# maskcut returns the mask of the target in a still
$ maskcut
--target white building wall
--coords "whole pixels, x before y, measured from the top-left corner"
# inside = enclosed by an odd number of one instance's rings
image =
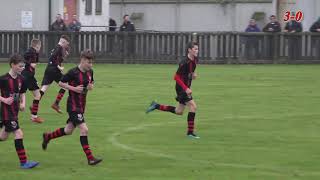
[[[258,24],[259,27],[262,31],[263,26],[267,23],[269,22],[269,16],[274,14],[273,7],[274,6],[270,3],[251,4],[247,4],[241,3],[242,4],[237,4],[236,8],[235,19],[235,31],[244,31],[248,24],[250,19],[252,16],[254,12],[265,12],[265,18],[264,20],[265,24]]]
[[[61,14],[62,18],[63,17],[64,11],[63,12],[64,8],[64,0],[51,0],[51,20],[50,24],[51,24],[56,20],[56,16],[57,14]]]
[[[311,26],[320,16],[320,10],[319,12],[320,6],[320,1],[318,0],[308,0],[302,1],[300,0],[295,3],[297,4],[292,7],[295,10],[300,10],[302,11],[304,15],[304,20],[303,18],[302,23],[304,31],[309,31],[309,30]]]
[[[255,11],[264,12],[267,16],[271,14],[272,10],[272,3],[240,3],[223,5],[214,3],[198,3],[187,4],[184,3],[180,4],[126,4],[123,6],[120,4],[111,4],[110,9],[110,16],[114,18],[117,22],[117,25],[120,26],[122,22],[122,17],[124,14],[141,13],[145,14],[141,20],[132,20],[136,26],[136,28],[148,30],[165,31],[243,31],[248,24],[248,22]]]
[[[0,8],[0,30],[48,30],[48,21],[49,15],[48,13],[49,5],[47,0],[11,0],[9,1],[3,1],[3,2]],[[31,11],[32,13],[32,28],[22,28],[21,23],[21,11]]]
[[[100,15],[96,15],[95,12],[95,6],[96,8],[95,0],[92,0],[92,14],[90,15],[86,15],[85,12],[85,1],[80,0],[78,1],[79,7],[79,19],[83,26],[108,26],[109,20],[109,0],[102,0],[102,14]],[[82,26],[81,31],[104,31],[108,28],[102,27],[83,27]]]

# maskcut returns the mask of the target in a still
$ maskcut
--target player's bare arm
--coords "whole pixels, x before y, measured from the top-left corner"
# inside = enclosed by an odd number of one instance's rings
[[[64,67],[59,65],[58,65],[57,67],[62,73],[64,69]]]
[[[87,87],[88,90],[93,90],[94,84],[93,83],[89,83]]]
[[[38,63],[30,63],[30,65],[32,68],[36,68],[37,64]]]
[[[192,78],[194,81],[197,77],[197,74],[198,73],[194,72],[192,74]]]
[[[189,88],[187,88],[185,92],[189,95],[193,94],[192,93],[192,90]]]
[[[20,100],[19,109],[20,111],[24,111],[25,110],[25,106],[26,102],[25,104],[26,100],[25,93],[21,93],[23,94],[20,94]]]
[[[0,96],[0,102],[2,102],[8,105],[11,105],[13,103],[14,99],[13,97],[3,98],[5,97]]]

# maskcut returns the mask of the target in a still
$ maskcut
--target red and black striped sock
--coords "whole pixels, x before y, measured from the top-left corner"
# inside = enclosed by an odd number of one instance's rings
[[[15,139],[15,148],[21,164],[25,163],[27,162],[27,158],[23,143],[23,139]]]
[[[85,153],[88,160],[93,160],[94,158],[90,149],[90,147],[88,143],[88,137],[86,136],[80,136],[80,140],[83,150]]]
[[[56,98],[55,103],[56,104],[58,105],[63,97],[65,93],[65,89],[60,89]]]
[[[31,114],[33,115],[37,115],[39,106],[39,100],[35,100],[34,98],[33,103],[31,109]]]
[[[170,112],[175,114],[176,113],[175,110],[176,108],[172,106],[170,106],[158,104],[159,105],[155,108],[161,111],[165,111]]]
[[[62,136],[66,135],[64,129],[65,128],[59,128],[54,131],[50,133],[46,134],[46,138],[48,138],[48,140],[54,139]]]
[[[195,112],[189,112],[188,115],[188,120],[187,118],[188,126],[188,133],[193,133],[194,129],[194,124]]]

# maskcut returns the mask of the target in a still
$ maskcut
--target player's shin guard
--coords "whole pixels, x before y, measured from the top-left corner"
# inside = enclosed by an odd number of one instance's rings
[[[65,93],[65,89],[60,89],[56,98],[55,103],[55,104],[59,105],[59,104]]]
[[[175,110],[176,108],[172,106],[170,106],[158,104],[156,108],[157,109],[161,111],[165,111],[170,112],[175,114],[176,113]]]
[[[23,143],[23,139],[15,139],[15,148],[21,164],[25,163],[27,162],[27,158],[24,147]]]
[[[47,140],[48,138],[48,141],[52,139],[53,139],[64,136],[65,134],[66,136],[64,129],[65,128],[59,128],[54,131],[50,133],[47,133],[46,136]]]
[[[33,100],[33,103],[31,109],[31,114],[35,116],[37,115],[39,106],[39,100]]]
[[[88,143],[88,137],[86,136],[80,136],[80,140],[84,153],[85,153],[88,160],[93,160],[94,158],[90,149],[90,147]]]
[[[188,120],[187,118],[188,126],[188,133],[193,133],[194,129],[194,124],[195,112],[189,112],[188,115]]]

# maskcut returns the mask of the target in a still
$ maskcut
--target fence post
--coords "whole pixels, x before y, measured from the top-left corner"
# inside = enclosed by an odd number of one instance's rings
[[[28,42],[26,42],[25,36],[25,32],[24,31],[20,31],[19,45],[19,49],[18,47],[20,53],[23,53],[28,47],[27,48]]]
[[[273,55],[272,60],[273,58],[273,63],[278,63],[280,61],[279,58],[279,45],[278,47],[279,41],[281,34],[277,33],[276,32],[273,36]]]
[[[123,46],[123,63],[126,64],[128,63],[128,56],[129,50],[128,52],[129,42],[129,37],[128,32],[124,32],[123,37],[123,44],[122,42]]]

